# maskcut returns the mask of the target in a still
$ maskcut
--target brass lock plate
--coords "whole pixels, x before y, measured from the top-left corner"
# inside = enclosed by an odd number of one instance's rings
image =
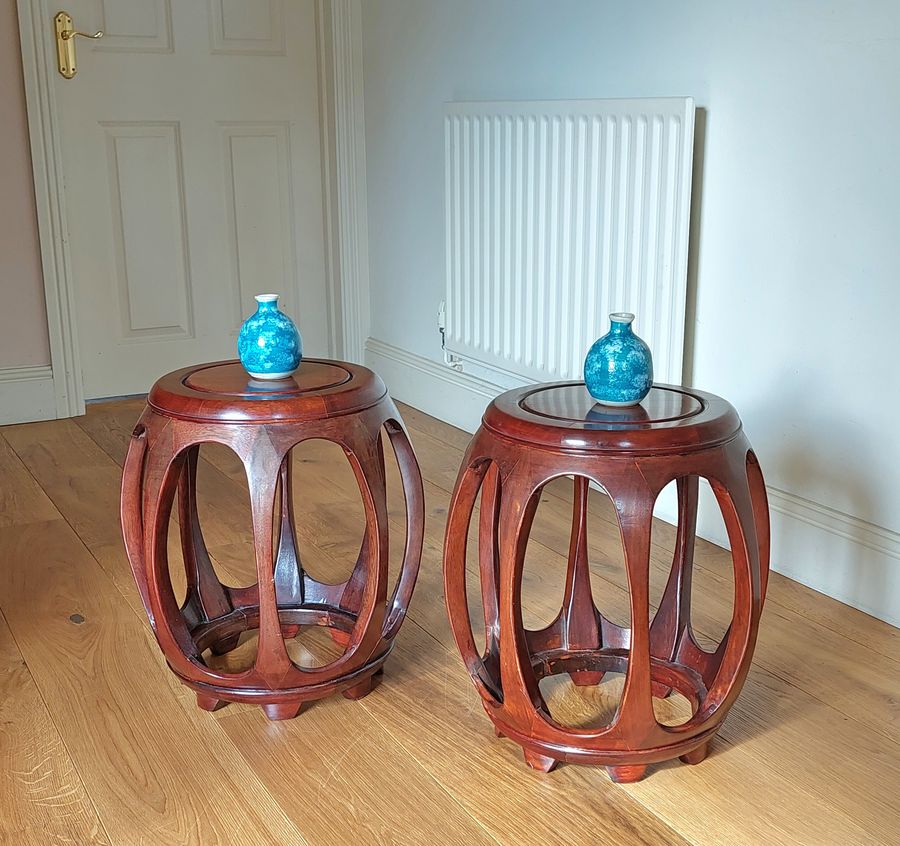
[[[59,11],[54,18],[59,73],[66,79],[72,79],[76,73],[75,39],[65,35],[74,31],[74,26],[72,18],[67,11]]]

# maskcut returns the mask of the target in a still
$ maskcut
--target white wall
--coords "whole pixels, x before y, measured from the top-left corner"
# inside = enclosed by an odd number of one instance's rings
[[[397,396],[471,429],[476,423],[486,395],[442,379],[440,347],[434,318],[444,287],[442,105],[445,101],[693,95],[702,110],[691,259],[686,382],[729,398],[740,412],[772,490],[775,568],[872,613],[900,625],[900,395],[897,363],[900,356],[900,6],[895,0],[875,2],[598,2],[382,0],[364,3],[363,31],[371,294],[370,362],[382,371]]]

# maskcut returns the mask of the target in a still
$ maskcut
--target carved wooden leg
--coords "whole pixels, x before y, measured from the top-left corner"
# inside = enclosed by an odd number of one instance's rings
[[[369,571],[369,553],[370,547],[369,530],[368,525],[365,529],[356,561],[350,577],[344,587],[340,602],[340,607],[354,614],[359,614],[362,595],[365,585],[366,575]],[[329,627],[328,632],[334,643],[344,649],[349,645],[351,636],[349,632],[335,628]]]
[[[587,524],[588,480],[582,476],[576,476],[574,481],[573,514],[566,582],[563,604],[562,629],[564,646],[570,650],[597,649],[601,646],[600,626],[592,595],[587,547]],[[575,685],[586,686],[599,684],[605,673],[596,671],[577,671],[569,674]]]
[[[125,547],[129,563],[146,613],[151,619],[153,614],[149,601],[146,565],[144,551],[143,494],[142,488],[144,461],[147,450],[147,423],[150,416],[146,409],[140,420],[136,425],[132,433],[123,467],[120,519]]]
[[[687,764],[694,765],[703,761],[708,755],[711,741],[708,741],[690,752],[680,756],[680,760]]]
[[[333,629],[329,630],[333,640],[338,644],[370,655],[382,637],[388,611],[387,606],[388,551],[389,545],[386,478],[384,455],[379,426],[360,430],[344,444],[366,504],[366,525],[360,551],[351,576],[343,586],[339,603],[340,609],[356,617],[358,621],[353,631],[346,633]],[[354,643],[354,632],[361,632],[361,639]]]
[[[157,639],[169,665],[184,678],[198,680],[203,674],[196,668],[201,655],[191,634],[183,609],[178,606],[169,574],[168,547],[169,524],[186,456],[167,443],[158,448],[148,450],[144,469],[142,522],[147,536],[145,540],[147,588],[151,619]]]
[[[285,686],[285,681],[295,669],[286,650],[279,615],[275,575],[276,563],[273,549],[274,509],[279,472],[283,467],[283,456],[278,455],[270,448],[255,450],[251,455],[247,467],[254,537],[254,544],[259,590],[259,631],[257,653],[254,668],[267,687],[275,691]],[[281,706],[273,706],[270,714],[268,705],[263,707],[270,719],[283,719],[289,717],[271,716],[289,710]]]
[[[466,588],[466,556],[468,531],[478,491],[489,468],[487,461],[462,468],[448,514],[444,554],[444,587],[447,610],[452,631],[468,673],[483,694],[497,700],[501,699],[500,688],[499,654],[490,666],[486,666],[481,648],[476,646],[469,615]],[[482,513],[486,506],[482,499]]]
[[[374,448],[360,449],[357,454],[361,469],[369,484],[374,498],[381,504],[386,494],[386,475],[384,453],[380,432],[375,432],[374,437]],[[367,523],[359,555],[352,575],[341,601],[341,607],[355,614],[359,613],[362,595],[371,563],[369,559],[370,535],[376,528]],[[387,526],[380,529],[384,542],[383,550],[387,546]]]
[[[381,684],[383,677],[383,671],[379,670],[360,682],[342,691],[342,695],[347,699],[352,700],[360,700]]]
[[[521,586],[525,553],[542,487],[526,468],[520,474],[510,476],[502,493],[498,526],[500,558],[499,590],[500,606],[500,670],[503,687],[503,707],[522,721],[532,711],[546,712],[547,708],[532,666],[529,648],[522,624],[521,599]]]
[[[659,727],[652,708],[649,607],[649,569],[651,524],[655,492],[650,489],[641,474],[633,471],[617,490],[607,488],[615,503],[623,542],[630,597],[631,637],[625,683],[619,708],[617,724],[625,741],[636,748]],[[613,778],[629,778],[632,770],[613,767]]]
[[[639,781],[644,777],[647,768],[646,765],[623,765],[619,766],[607,766],[606,769],[612,781],[618,783],[633,783]]]
[[[215,572],[201,531],[197,507],[196,490],[197,469],[199,458],[199,445],[194,445],[186,451],[181,477],[178,484],[178,505],[179,527],[187,586],[187,596],[183,613],[189,627],[215,619],[232,611],[232,606]]]
[[[499,656],[499,596],[498,592],[499,570],[498,529],[500,495],[499,476],[496,465],[492,463],[486,472],[481,491],[478,538],[480,583],[486,639],[486,653],[495,656]]]
[[[302,566],[297,548],[295,520],[293,506],[293,476],[291,454],[290,450],[283,460],[279,469],[280,485],[280,526],[274,577],[276,602],[280,607],[303,604],[304,599]],[[284,635],[290,637],[296,636],[296,630],[293,635]]]
[[[769,571],[770,537],[769,512],[766,487],[760,466],[754,452],[748,451],[746,459],[746,467],[758,548],[760,572],[760,591],[761,601],[765,601]]]
[[[652,623],[650,632],[651,654],[655,657],[670,661],[674,658],[685,629],[690,625],[690,609],[693,562],[696,532],[698,477],[694,475],[677,479],[678,501],[678,527],[673,561],[668,580],[658,609]],[[671,688],[658,682],[652,682],[652,695],[663,699],[671,693]]]
[[[525,748],[523,751],[525,761],[530,768],[546,773],[550,772],[558,766],[559,760],[541,754]]]
[[[292,719],[300,712],[303,702],[285,702],[283,703],[268,703],[261,706],[267,718],[271,721],[279,721]]]
[[[389,610],[384,629],[385,640],[393,640],[405,618],[418,575],[424,536],[425,514],[423,481],[413,448],[406,431],[399,421],[399,415],[394,407],[395,419],[389,419],[385,425],[398,465],[406,510],[406,538],[400,572],[389,605]]]
[[[387,488],[384,453],[380,425],[361,433],[350,445],[352,453],[351,464],[367,505],[363,544],[356,566],[340,601],[340,607],[357,617],[356,627],[349,634],[347,648],[357,650],[364,655],[370,655],[381,640],[388,614],[387,597],[389,547],[389,526],[387,506]],[[353,643],[361,630],[361,639]]]
[[[212,712],[227,705],[227,701],[218,699],[212,696],[200,693],[195,694],[198,707],[206,711]]]
[[[761,551],[757,531],[761,515],[757,514],[748,480],[747,458],[750,446],[742,435],[722,448],[716,468],[710,481],[721,510],[732,552],[734,580],[734,599],[732,620],[714,656],[704,655],[705,661],[698,662],[700,671],[708,690],[708,699],[719,703],[719,709],[728,710],[740,691],[740,681],[746,675],[754,649],[763,601],[763,555],[767,565],[768,549]],[[762,528],[767,530],[767,521]]]

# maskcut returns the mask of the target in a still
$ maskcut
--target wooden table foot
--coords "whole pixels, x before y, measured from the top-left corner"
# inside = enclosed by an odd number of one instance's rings
[[[224,655],[233,650],[237,647],[240,637],[240,632],[222,639],[214,643],[210,648],[213,655],[219,656]]]
[[[357,684],[342,691],[342,695],[347,699],[352,700],[359,700],[366,696],[381,683],[383,676],[383,671],[378,671]]]
[[[547,773],[555,769],[559,762],[558,760],[527,749],[523,749],[524,758],[528,766],[536,770]]]
[[[228,702],[206,694],[196,693],[196,699],[198,707],[206,711],[212,712],[217,710],[228,704]]]
[[[700,763],[708,756],[710,744],[710,740],[690,752],[680,756],[680,760],[684,763],[692,765]]]
[[[569,674],[572,681],[576,686],[592,686],[600,684],[604,676],[604,672],[588,671],[577,671]]]
[[[672,693],[672,688],[665,685],[659,682],[651,682],[651,695],[656,698],[665,699]]]
[[[328,628],[328,632],[334,643],[341,647],[345,647],[349,644],[350,638],[350,633],[334,628]]]
[[[279,721],[293,719],[300,711],[302,706],[302,702],[287,702],[283,703],[268,703],[261,706],[267,718],[271,721]]]
[[[607,766],[606,769],[612,781],[618,783],[633,783],[641,780],[644,776],[646,772],[646,765],[623,765],[619,766]]]

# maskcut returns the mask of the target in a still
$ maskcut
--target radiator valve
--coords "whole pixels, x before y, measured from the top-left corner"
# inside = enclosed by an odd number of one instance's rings
[[[438,328],[441,338],[441,348],[443,352],[444,363],[449,367],[459,372],[463,372],[463,362],[459,357],[447,351],[446,346],[446,316],[445,301],[441,300],[437,315],[437,322]]]

